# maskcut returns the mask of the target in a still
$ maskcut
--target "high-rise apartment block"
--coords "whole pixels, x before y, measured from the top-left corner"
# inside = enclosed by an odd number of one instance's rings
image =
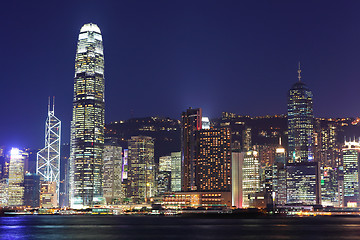
[[[104,137],[104,115],[105,107],[104,88],[105,84],[104,79],[104,61],[103,44],[101,32],[99,28],[96,24],[90,23],[84,25],[81,29],[78,38],[77,49],[75,61],[74,93],[73,104],[73,112],[71,126],[71,144],[70,167],[70,174],[71,178],[70,182],[71,206],[74,208],[80,208],[104,203],[102,184],[102,171],[103,159]]]

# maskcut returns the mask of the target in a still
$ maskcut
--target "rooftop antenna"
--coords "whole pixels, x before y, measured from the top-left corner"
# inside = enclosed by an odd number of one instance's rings
[[[55,96],[53,96],[53,106],[52,110],[54,113],[55,100]]]
[[[48,112],[50,112],[50,95],[48,98]]]
[[[300,83],[301,81],[301,71],[300,62],[299,60],[298,67],[298,77]]]

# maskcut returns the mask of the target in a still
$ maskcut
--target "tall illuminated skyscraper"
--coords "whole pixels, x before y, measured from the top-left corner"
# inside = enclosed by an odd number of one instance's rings
[[[22,206],[24,202],[24,165],[25,159],[28,155],[26,153],[16,148],[12,148],[10,154],[9,180],[8,183],[8,200],[7,205],[10,206]]]
[[[344,192],[344,206],[355,207],[360,206],[359,182],[359,170],[360,148],[360,142],[352,141],[348,142],[346,140],[342,150],[344,174],[343,186]]]
[[[196,168],[196,184],[198,191],[231,191],[231,133],[229,128],[222,127],[217,129],[203,129],[199,131],[199,153],[195,168]]]
[[[198,187],[196,180],[196,162],[198,158],[199,153],[198,138],[198,131],[202,129],[202,108],[194,109],[190,108],[186,110],[188,111],[182,113],[182,131],[181,135],[182,153],[182,191],[196,191]]]
[[[46,182],[49,184],[55,184],[56,188],[56,193],[52,195],[55,199],[50,202],[55,203],[54,207],[58,206],[59,198],[60,174],[60,149],[61,127],[61,122],[54,114],[54,101],[51,109],[50,99],[49,98],[48,109],[48,116],[46,120],[45,137],[45,147],[37,153],[37,164],[36,171],[40,178],[41,182]]]
[[[70,187],[71,200],[71,207],[78,208],[100,204],[104,203],[102,187],[102,170],[104,139],[104,112],[105,108],[104,91],[104,57],[101,31],[96,24],[90,23],[85,25],[81,28],[78,40],[75,64],[74,91],[73,106],[73,115],[71,125]]]
[[[150,137],[144,136],[133,136],[128,142],[129,151],[128,152],[128,190],[127,194],[129,198],[132,198],[133,202],[138,203],[148,202],[153,195],[156,191],[155,180],[155,174],[154,151],[154,139]]]
[[[313,104],[313,100],[312,102],[313,95],[309,88],[301,81],[301,74],[300,66],[299,64],[298,77],[299,81],[293,85],[289,91],[288,100],[288,134],[289,156],[289,163],[300,162],[307,162],[313,160],[313,133],[314,129]]]

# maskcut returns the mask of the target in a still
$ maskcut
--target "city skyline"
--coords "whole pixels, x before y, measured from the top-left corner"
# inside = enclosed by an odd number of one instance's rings
[[[297,79],[297,62],[302,61],[302,79],[314,92],[314,116],[319,117],[356,117],[360,113],[350,103],[356,101],[356,67],[359,63],[355,56],[360,50],[357,44],[360,34],[356,32],[357,15],[355,11],[357,2],[334,4],[311,3],[233,2],[221,3],[216,1],[198,2],[171,3],[160,1],[151,4],[144,1],[102,4],[96,1],[89,3],[78,1],[70,7],[66,2],[55,7],[50,4],[31,5],[31,12],[28,3],[6,3],[7,12],[4,16],[7,20],[4,28],[9,37],[1,40],[5,47],[3,61],[5,79],[9,79],[4,88],[1,107],[7,116],[0,124],[0,144],[13,146],[38,148],[42,146],[42,133],[46,110],[42,103],[49,96],[56,95],[59,120],[63,122],[63,142],[70,141],[71,106],[73,63],[77,33],[82,25],[88,22],[97,23],[103,30],[105,41],[107,92],[106,122],[129,119],[130,117],[163,116],[179,119],[182,111],[190,106],[203,108],[204,116],[217,117],[223,111],[233,112],[242,115],[286,114],[286,95],[289,88]],[[29,20],[33,22],[31,30],[22,23]],[[51,50],[56,57],[52,59]],[[22,111],[14,111],[18,107]],[[21,65],[21,71],[16,70]]]

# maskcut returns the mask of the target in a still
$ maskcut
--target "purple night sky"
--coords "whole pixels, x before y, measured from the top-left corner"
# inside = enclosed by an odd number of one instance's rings
[[[0,16],[2,32],[1,42],[1,96],[0,145],[39,148],[43,146],[48,96],[56,95],[55,113],[63,122],[63,142],[69,142],[72,107],[74,66],[77,37],[82,24],[92,22],[98,24],[102,32],[105,50],[106,112],[106,122],[129,119],[132,111],[134,117],[157,116],[167,116],[179,119],[181,112],[190,106],[203,108],[204,115],[218,118],[223,110],[243,115],[285,114],[287,110],[287,91],[297,79],[297,64],[301,60],[302,70],[302,79],[314,93],[314,115],[320,117],[360,116],[360,108],[357,104],[360,84],[358,71],[360,64],[360,1],[352,1],[171,1],[167,0],[115,1],[56,1],[57,5],[51,4],[55,1],[6,1],[1,7],[3,11]]]

